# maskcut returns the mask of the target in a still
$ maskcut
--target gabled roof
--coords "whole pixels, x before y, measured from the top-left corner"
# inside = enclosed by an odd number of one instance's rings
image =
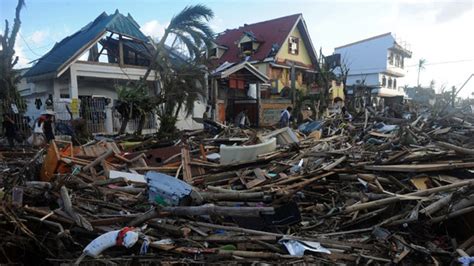
[[[357,41],[347,44],[337,47],[333,48],[335,49],[338,49],[347,47],[361,43],[369,41],[380,38],[391,35],[393,33],[389,32],[387,33],[386,33],[371,37]]]
[[[227,47],[228,49],[218,60],[219,65],[227,61],[230,62],[239,62],[243,60],[240,54],[240,51],[237,45],[238,40],[242,37],[242,35],[251,32],[257,40],[261,41],[260,45],[256,52],[251,57],[248,61],[253,61],[255,60],[260,61],[272,55],[276,54],[297,23],[299,22],[302,16],[300,13],[271,20],[245,25],[236,29],[227,30],[216,37],[216,44]],[[312,48],[308,47],[308,51]]]
[[[270,80],[267,76],[262,73],[248,62],[244,61],[245,62],[237,63],[239,64],[233,63],[225,62],[215,70],[212,72],[212,76],[214,76],[220,78],[226,78],[235,73],[239,71],[244,69],[251,73],[254,77],[264,83],[266,83]]]
[[[100,37],[107,31],[116,33],[138,40],[145,42],[149,42],[147,38],[140,30],[140,27],[130,15],[126,16],[122,15],[117,9],[114,14],[108,15],[104,12],[94,20],[72,35],[65,38],[54,46],[51,50],[38,60],[38,62],[23,76],[30,77],[60,72],[67,64],[69,62],[80,55],[85,48]]]

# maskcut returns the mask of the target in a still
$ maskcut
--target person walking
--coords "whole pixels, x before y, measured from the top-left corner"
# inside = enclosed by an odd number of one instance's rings
[[[3,114],[3,123],[2,123],[4,135],[7,138],[10,148],[13,148],[14,146],[14,142],[16,135],[16,125],[14,121],[9,115],[5,114]]]
[[[54,112],[50,111],[46,111],[44,114],[43,124],[42,129],[43,127],[43,132],[46,138],[46,142],[49,143],[50,141],[55,139],[54,130]]]
[[[291,106],[289,106],[284,110],[282,111],[280,116],[279,125],[280,128],[289,127],[290,123],[291,119],[292,121],[291,111],[293,110]]]
[[[244,110],[240,112],[237,116],[235,120],[235,124],[239,127],[242,128],[246,128],[250,126],[250,122],[247,114],[249,110],[245,109]]]

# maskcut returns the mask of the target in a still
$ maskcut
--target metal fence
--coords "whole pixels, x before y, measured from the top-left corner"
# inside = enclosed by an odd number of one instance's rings
[[[21,134],[22,137],[27,138],[30,134],[31,136],[31,129],[29,125],[31,121],[30,122],[30,118],[26,116],[18,110],[17,105],[13,102],[7,102],[3,100],[0,100],[0,111],[2,115],[0,119],[3,124],[3,114],[7,114],[15,123],[16,129],[19,134]],[[1,133],[4,133],[2,127]]]
[[[158,125],[157,123],[155,114],[151,113],[149,113],[146,118],[142,133],[150,134],[152,133],[156,133],[158,129]],[[113,122],[113,131],[118,133],[122,124],[122,118],[118,111],[114,110],[112,110]],[[125,130],[129,133],[132,133],[136,131],[138,127],[139,123],[139,119],[132,119],[128,122],[127,126],[127,130]]]
[[[92,133],[103,133],[107,132],[106,124],[107,120],[107,113],[111,115],[110,108],[112,108],[108,106],[108,99],[100,97],[96,98],[90,97],[81,97],[80,101],[79,116],[86,120],[88,130]]]
[[[80,117],[86,120],[88,131],[93,134],[98,133],[111,133],[109,132],[117,133],[120,129],[122,121],[121,115],[113,108],[108,98],[98,97],[81,97],[79,108],[79,117]],[[70,123],[71,115],[69,111],[71,102],[69,99],[54,100],[54,109],[56,116],[56,120],[60,122]],[[157,122],[154,114],[150,113],[146,118],[145,124],[143,129],[143,133],[155,133],[157,130]],[[131,119],[128,124],[126,132],[133,133],[138,127],[139,119]]]

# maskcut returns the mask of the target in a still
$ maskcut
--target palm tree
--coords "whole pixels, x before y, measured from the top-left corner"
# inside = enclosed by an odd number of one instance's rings
[[[422,58],[420,60],[419,58],[418,66],[418,70],[417,85],[419,88],[420,84],[420,74],[421,70],[425,69],[426,61],[427,60]]]
[[[156,100],[157,114],[160,121],[160,133],[163,135],[169,135],[176,131],[175,125],[178,119],[180,112],[184,109],[186,116],[189,116],[194,108],[195,101],[204,95],[205,81],[202,66],[204,51],[210,49],[214,37],[214,33],[207,22],[214,17],[213,11],[206,6],[198,4],[199,5],[185,7],[180,13],[173,17],[156,47],[149,66],[142,80],[145,83],[153,69],[157,74],[157,79],[160,92]],[[174,49],[166,46],[166,41],[174,36],[173,47],[175,43],[183,44],[190,60],[184,60]],[[140,121],[144,121],[145,114],[141,114]]]
[[[167,54],[165,44],[170,35],[174,35],[175,39],[174,44],[177,41],[185,45],[191,58],[197,58],[201,56],[201,49],[204,44],[208,49],[211,45],[214,36],[214,32],[208,24],[209,20],[213,18],[214,14],[212,10],[204,5],[199,4],[197,5],[185,7],[181,12],[172,18],[162,37],[157,45],[149,67],[143,78],[144,81],[146,81],[152,70],[157,70],[157,66],[163,63],[163,57]]]
[[[151,108],[156,110],[160,123],[160,133],[172,134],[175,130],[175,124],[183,107],[187,116],[191,114],[196,100],[204,94],[204,73],[202,68],[203,52],[211,47],[214,34],[208,23],[214,16],[213,11],[206,6],[198,4],[193,6],[187,6],[180,13],[173,17],[160,40],[155,46],[155,50],[151,58],[147,71],[141,80],[140,84],[131,84],[126,87],[118,88],[119,96],[123,100],[121,113],[123,118],[121,132],[125,132],[126,124],[130,118],[135,118],[138,112],[140,120],[139,125],[135,133],[140,134],[147,114],[152,112]],[[132,93],[135,86],[140,91],[144,88],[148,88],[147,80],[152,71],[155,71],[160,93],[155,97],[151,97],[147,94],[138,93]],[[181,44],[185,47],[189,60],[182,59],[179,53],[173,50],[176,43]],[[174,37],[173,46],[167,47],[166,42],[170,37]]]

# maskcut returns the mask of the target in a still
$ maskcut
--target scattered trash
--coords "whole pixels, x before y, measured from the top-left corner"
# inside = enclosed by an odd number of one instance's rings
[[[139,234],[133,231],[133,228],[126,227],[120,230],[116,230],[105,233],[95,239],[84,248],[83,253],[87,256],[95,257],[99,256],[102,252],[111,247],[116,246],[123,246],[129,248],[136,244],[139,238]]]
[[[474,253],[474,233],[469,225],[474,213],[474,115],[460,111],[433,116],[430,109],[412,112],[410,121],[368,108],[362,113],[355,113],[351,122],[337,112],[321,119],[301,125],[298,129],[244,129],[212,123],[213,129],[182,132],[173,140],[162,141],[154,137],[135,136],[99,137],[81,146],[74,141],[55,140],[42,149],[32,147],[12,150],[0,150],[0,196],[4,200],[0,212],[2,247],[6,252],[0,252],[0,263],[24,263],[13,254],[23,254],[30,264],[69,264],[75,262],[122,264],[159,262],[165,264],[195,263],[199,264],[226,263],[301,263],[302,259],[309,264],[448,264],[456,260],[465,265],[471,264]]]
[[[327,249],[321,246],[321,244],[317,242],[309,241],[303,241],[285,238],[279,240],[279,243],[284,245],[288,251],[290,255],[294,256],[298,256],[300,257],[304,256],[305,251],[311,251],[321,253],[331,254],[331,252]]]
[[[230,164],[250,162],[256,160],[258,157],[260,155],[272,152],[276,149],[276,138],[270,138],[264,142],[259,144],[244,146],[234,146],[220,145],[220,157],[221,155],[220,163],[225,165],[226,164]]]

